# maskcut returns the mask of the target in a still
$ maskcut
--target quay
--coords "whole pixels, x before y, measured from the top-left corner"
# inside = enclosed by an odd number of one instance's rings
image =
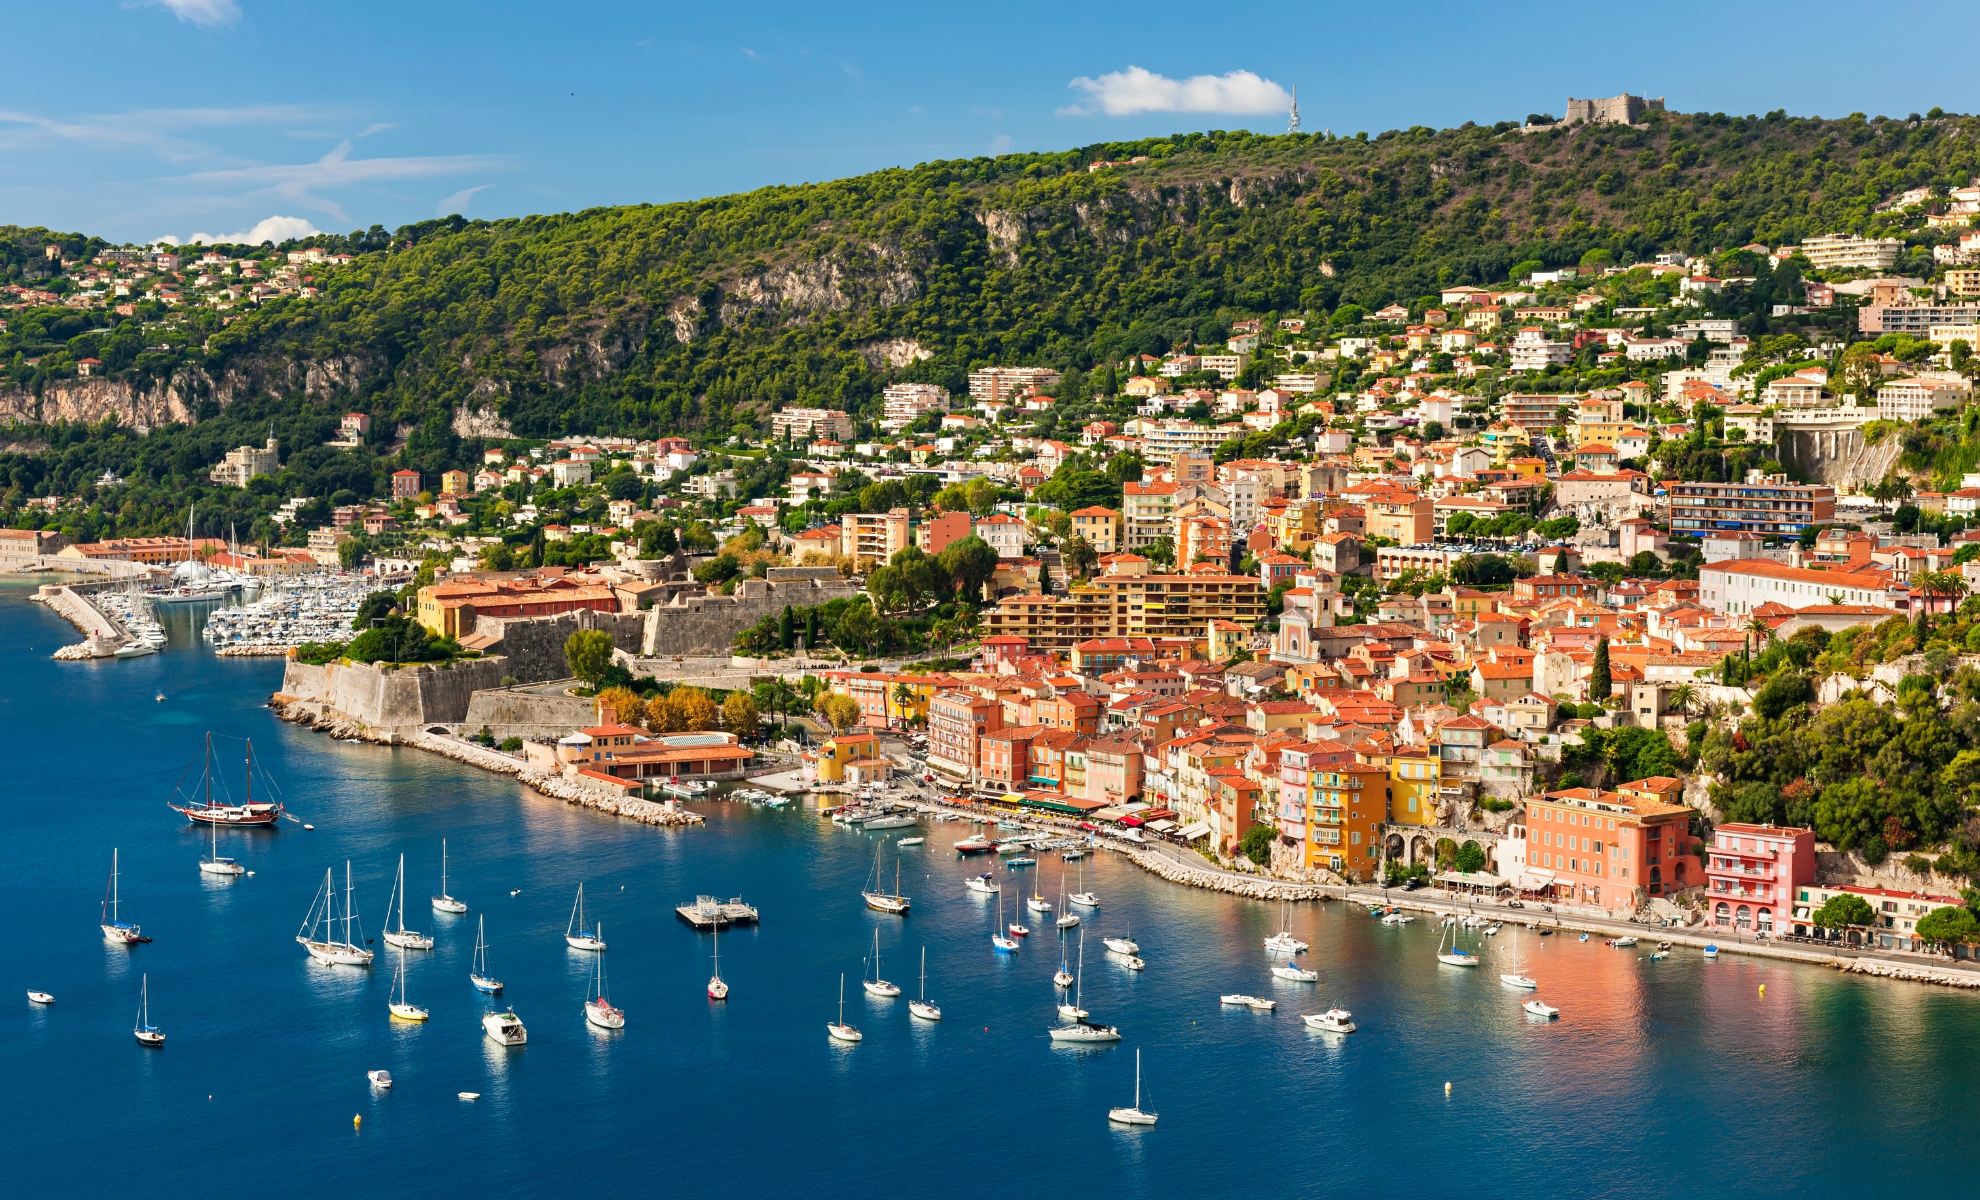
[[[132,640],[130,634],[88,599],[82,591],[67,585],[43,584],[29,600],[44,605],[76,627],[85,636],[83,642],[56,650],[54,657],[65,660],[111,657],[117,649]]]
[[[711,896],[698,896],[694,902],[681,904],[676,909],[677,915],[698,930],[719,929],[734,925],[759,923],[759,914],[756,908],[746,904],[738,897],[724,903]]]

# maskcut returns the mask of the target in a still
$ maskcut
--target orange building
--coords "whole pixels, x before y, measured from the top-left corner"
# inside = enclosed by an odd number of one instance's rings
[[[1704,872],[1694,850],[1698,840],[1688,831],[1692,808],[1662,799],[1648,790],[1604,792],[1578,788],[1548,793],[1527,800],[1527,865],[1534,887],[1564,901],[1601,906],[1618,911],[1635,910],[1647,896],[1662,896],[1704,881]]]

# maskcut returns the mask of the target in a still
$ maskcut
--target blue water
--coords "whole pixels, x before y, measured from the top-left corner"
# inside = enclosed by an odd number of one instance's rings
[[[905,851],[911,917],[869,914],[856,895],[880,835],[849,833],[806,813],[707,803],[707,828],[664,832],[572,809],[426,754],[341,743],[279,723],[260,705],[279,679],[279,663],[212,658],[180,623],[168,654],[126,662],[64,665],[46,656],[75,635],[15,589],[0,589],[0,728],[8,732],[11,832],[0,851],[8,947],[1,973],[0,1178],[8,1195],[83,1195],[140,1189],[149,1199],[279,1194],[465,1196],[631,1195],[869,1197],[950,1194],[1637,1196],[1714,1194],[1736,1179],[1792,1194],[1881,1194],[1895,1162],[1921,1194],[1966,1184],[1961,1144],[1980,1048],[1974,996],[1726,955],[1713,964],[1685,951],[1662,963],[1566,937],[1518,940],[1559,1021],[1531,1024],[1496,978],[1514,949],[1510,930],[1486,941],[1479,971],[1438,966],[1432,925],[1388,929],[1337,903],[1293,911],[1319,984],[1274,981],[1260,942],[1281,920],[1277,908],[1173,887],[1103,856],[1085,874],[1106,905],[1086,920],[1085,1006],[1127,1036],[1109,1049],[1053,1048],[1055,944],[1047,918],[1015,957],[987,945],[997,906],[961,886],[983,864],[944,852],[964,826],[929,826],[929,846]],[[327,868],[352,860],[366,934],[377,936],[399,852],[407,854],[408,923],[437,935],[434,952],[410,955],[409,998],[433,1011],[423,1027],[388,1020],[389,958],[369,972],[312,966],[292,939]],[[205,840],[164,804],[206,732],[250,738],[291,808],[317,829],[222,833],[222,847],[256,874],[227,882],[197,872]],[[591,959],[561,942],[578,881],[609,940],[609,990],[629,1024],[607,1035],[581,1019]],[[672,906],[701,892],[743,896],[763,910],[763,925],[721,938],[727,1004],[704,998],[711,940],[677,920]],[[466,973],[483,913],[496,973],[531,1036],[521,1051],[486,1043]],[[877,927],[887,976],[914,994],[920,949],[946,1020],[929,1027],[857,987]],[[131,950],[105,946],[96,927],[113,845],[122,849],[124,913],[156,941]],[[1111,1128],[1104,1112],[1131,1099],[1137,1047],[1155,1129]],[[142,971],[168,1047],[147,1052],[130,1035]],[[1150,968],[1138,976],[1107,960],[1096,938],[1131,926]],[[1348,1006],[1362,1030],[1340,1042],[1305,1030],[1298,1013]],[[465,918],[429,910],[444,836]],[[828,1041],[842,971],[861,1045]],[[1217,994],[1237,990],[1279,998],[1277,1014],[1222,1010]],[[231,788],[239,789],[239,741],[220,741]],[[382,1066],[398,1086],[374,1095],[363,1073]],[[29,1008],[28,987],[54,992],[54,1008]],[[1056,898],[1059,862],[1039,865]]]

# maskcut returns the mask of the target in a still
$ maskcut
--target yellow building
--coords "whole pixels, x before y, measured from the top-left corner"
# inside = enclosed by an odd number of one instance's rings
[[[1412,751],[1391,755],[1388,764],[1390,786],[1389,821],[1396,824],[1435,825],[1441,772],[1441,760],[1435,753]]]
[[[1122,512],[1102,506],[1092,506],[1072,511],[1073,533],[1086,541],[1096,554],[1105,556],[1118,552],[1123,547],[1122,530]]]
[[[1249,649],[1250,629],[1231,621],[1220,619],[1211,619],[1208,623],[1208,662],[1227,662],[1240,652]]]
[[[467,472],[460,470],[449,470],[441,474],[442,494],[461,496],[469,495],[471,489],[471,479]]]
[[[886,707],[890,723],[894,728],[926,723],[929,705],[935,693],[945,685],[937,680],[946,680],[947,676],[929,676],[895,675],[887,690]]]
[[[884,764],[877,736],[871,733],[850,733],[836,736],[823,742],[816,752],[806,752],[803,757],[806,772],[812,782],[821,783],[864,782],[875,777],[884,777]]]
[[[1316,499],[1291,500],[1282,507],[1275,505],[1267,509],[1266,518],[1267,527],[1282,554],[1301,555],[1319,538],[1321,530],[1320,504]]]

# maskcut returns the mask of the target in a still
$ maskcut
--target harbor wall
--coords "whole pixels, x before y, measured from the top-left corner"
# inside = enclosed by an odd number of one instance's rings
[[[387,730],[408,730],[433,724],[458,725],[466,718],[473,692],[496,686],[507,668],[502,658],[453,663],[450,668],[436,665],[349,664],[309,665],[291,659],[286,665],[280,695],[291,701],[299,701],[366,726]]]
[[[465,734],[473,735],[485,727],[497,741],[512,737],[525,738],[560,737],[574,730],[591,726],[596,721],[596,709],[593,700],[576,697],[543,694],[509,689],[476,691],[470,699],[465,717],[459,725]]]
[[[645,633],[646,613],[602,613],[587,609],[548,617],[478,618],[475,634],[500,639],[488,649],[509,661],[506,674],[525,684],[568,678],[573,674],[564,653],[564,644],[571,634],[580,630],[602,630],[611,634],[615,648],[631,654],[640,651]]]
[[[657,605],[645,611],[645,638],[638,652],[648,656],[711,656],[728,654],[738,633],[765,617],[779,614],[786,605],[801,609],[859,593],[857,586],[830,569],[776,568],[779,579],[742,579],[734,595],[677,596],[667,605]],[[803,577],[783,578],[801,572]]]

